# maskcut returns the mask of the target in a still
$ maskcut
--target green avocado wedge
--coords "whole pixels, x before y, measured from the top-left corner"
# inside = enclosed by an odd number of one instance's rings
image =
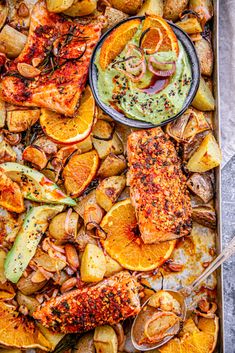
[[[56,184],[39,172],[26,166],[13,162],[1,163],[0,166],[4,171],[8,177],[19,184],[24,198],[28,199],[32,201],[56,204],[64,204],[72,206],[76,206],[76,202],[71,198],[61,191],[59,187]]]
[[[20,278],[27,267],[30,261],[35,254],[38,245],[40,241],[42,236],[46,230],[48,226],[50,219],[59,213],[63,211],[63,205],[44,205],[42,206],[32,207],[25,217],[24,222],[17,236],[11,249],[8,253],[5,260],[4,265],[4,269],[6,278],[12,282],[17,283]]]

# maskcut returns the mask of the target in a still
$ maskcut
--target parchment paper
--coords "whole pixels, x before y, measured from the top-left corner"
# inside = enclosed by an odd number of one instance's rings
[[[222,144],[222,152],[223,156],[222,167],[226,164],[235,153],[235,0],[220,0],[219,3],[220,10],[219,23],[219,50],[220,64],[219,68],[220,84],[221,116]]]

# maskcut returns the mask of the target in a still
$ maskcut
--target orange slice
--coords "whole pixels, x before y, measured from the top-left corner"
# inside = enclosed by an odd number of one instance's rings
[[[213,352],[217,342],[219,327],[219,320],[217,316],[214,317],[216,318],[208,318],[200,317],[198,320],[198,328],[203,332],[212,335],[214,340],[212,350],[209,352]]]
[[[105,70],[110,63],[120,54],[125,47],[126,45],[132,38],[136,32],[141,22],[139,19],[134,19],[124,23],[118,27],[114,30],[112,32],[105,40],[101,48],[99,61],[101,69]]]
[[[142,32],[147,31],[143,38],[141,43],[141,47],[153,52],[157,49],[158,52],[164,52],[171,51],[175,52],[178,57],[179,49],[178,40],[171,27],[162,17],[154,15],[148,15],[143,22]]]
[[[120,265],[127,269],[137,271],[147,271],[155,269],[161,265],[170,257],[175,245],[175,240],[161,243],[159,244],[144,244],[142,240],[139,232],[134,208],[131,203],[130,199],[126,199],[126,200],[116,203],[104,217],[101,223],[101,227],[107,234],[106,240],[101,240],[105,250],[114,260],[118,261]],[[102,234],[100,234],[100,235],[102,239]]]
[[[94,149],[92,151],[82,154],[73,155],[70,159],[68,163],[65,167],[63,173],[64,182],[67,193],[72,197],[76,197],[80,196],[85,189],[93,179],[95,177],[99,164],[99,158],[97,153]]]
[[[7,304],[0,300],[0,328],[1,326],[0,335],[0,344],[6,346],[13,348],[27,349],[32,348],[39,348],[45,351],[51,351],[51,345],[38,329],[33,321],[28,318],[29,317],[22,316],[17,312],[14,306]]]
[[[1,206],[12,212],[21,213],[25,210],[23,198],[19,185],[15,182],[5,175],[5,174],[0,167],[0,206]]]
[[[89,86],[87,86],[81,99],[80,106],[78,112],[74,118],[66,117],[55,112],[50,111],[46,109],[41,109],[40,123],[43,130],[48,137],[52,140],[58,143],[66,145],[75,143],[79,142],[83,140],[90,134],[93,123],[95,112],[95,101]]]

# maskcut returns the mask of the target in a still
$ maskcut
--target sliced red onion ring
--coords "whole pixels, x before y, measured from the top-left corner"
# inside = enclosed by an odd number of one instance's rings
[[[117,68],[115,69],[120,72],[126,76],[132,80],[130,81],[137,82],[144,76],[144,75],[146,71],[146,64],[145,60],[141,63],[140,67],[140,71],[141,70],[139,75],[137,75],[137,76],[131,73],[130,73],[123,69]]]
[[[176,64],[174,61],[170,62],[160,62],[156,60],[153,56],[150,56],[148,64],[148,69],[155,75],[159,77],[167,77],[172,76],[176,69]],[[159,69],[155,69],[153,65],[160,67],[161,67],[164,65],[172,65],[172,68],[167,70]]]

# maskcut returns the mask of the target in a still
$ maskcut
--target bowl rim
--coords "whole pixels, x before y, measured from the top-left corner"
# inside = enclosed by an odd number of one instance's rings
[[[98,106],[108,115],[114,120],[130,127],[141,128],[145,129],[159,126],[163,126],[172,121],[180,117],[188,108],[192,102],[197,92],[199,86],[201,74],[200,69],[200,65],[196,50],[194,45],[187,33],[185,32],[179,27],[173,23],[167,20],[165,20],[172,28],[177,38],[182,44],[188,56],[189,61],[191,66],[192,76],[192,81],[190,89],[188,94],[184,102],[182,109],[175,115],[159,123],[155,124],[139,120],[132,119],[127,117],[122,113],[109,106],[102,102],[99,96],[97,84],[98,80],[98,70],[95,64],[95,59],[98,51],[101,47],[104,41],[112,32],[114,30],[124,23],[134,19],[139,19],[144,20],[145,16],[132,16],[119,22],[104,33],[99,40],[94,49],[91,58],[89,68],[89,84],[91,88],[93,95]]]

